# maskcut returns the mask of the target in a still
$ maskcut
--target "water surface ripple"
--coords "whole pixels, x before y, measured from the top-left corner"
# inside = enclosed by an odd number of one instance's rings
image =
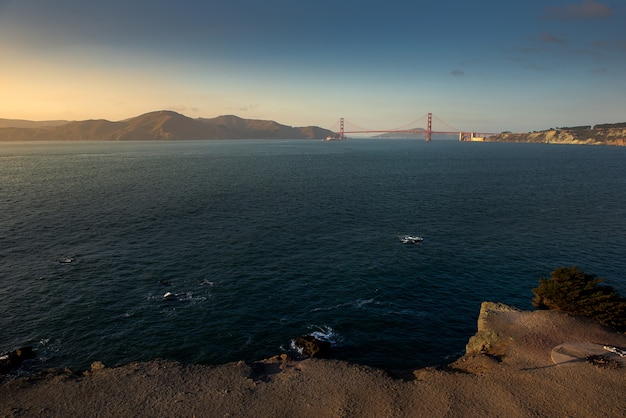
[[[94,359],[112,365],[158,357],[208,364],[265,358],[289,349],[292,338],[314,332],[332,339],[337,357],[384,368],[417,367],[445,362],[462,353],[469,337],[475,332],[480,301],[499,301],[529,309],[532,288],[555,267],[575,264],[626,293],[626,258],[626,148],[384,140],[354,140],[335,143],[312,141],[231,141],[95,143],[0,143],[0,293],[2,303],[0,352],[31,344],[45,359],[45,367],[87,368]],[[421,244],[402,244],[400,237],[407,234],[425,237]]]

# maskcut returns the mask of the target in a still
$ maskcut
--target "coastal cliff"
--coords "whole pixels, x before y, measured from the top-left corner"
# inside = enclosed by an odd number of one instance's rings
[[[296,361],[284,355],[256,362],[240,362],[217,366],[185,365],[176,362],[161,360],[109,368],[95,362],[90,371],[79,374],[55,370],[31,377],[15,379],[0,386],[0,416],[261,416],[265,417],[356,416],[372,417],[391,416],[449,416],[482,417],[486,416],[619,417],[626,408],[626,371],[623,358],[602,349],[603,345],[626,348],[626,336],[584,318],[577,318],[555,311],[523,311],[501,304],[485,302],[481,305],[477,332],[468,343],[466,354],[450,365],[407,371],[401,380],[380,370],[334,360],[311,359]],[[598,348],[604,355],[592,356]]]
[[[561,144],[604,145],[619,146],[626,146],[626,128],[623,123],[618,124],[611,124],[597,125],[592,128],[588,127],[561,128],[525,133],[502,133],[486,138],[486,141],[493,142],[523,142],[538,143]]]

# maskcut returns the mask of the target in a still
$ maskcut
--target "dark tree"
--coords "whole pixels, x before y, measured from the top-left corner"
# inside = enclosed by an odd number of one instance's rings
[[[615,328],[621,331],[626,331],[626,299],[622,298],[612,286],[600,285],[604,280],[592,274],[587,274],[575,266],[558,268],[551,272],[549,279],[541,279],[538,287],[532,290],[535,295],[532,302],[534,306],[540,309],[552,309],[565,312],[577,316],[582,316],[594,319],[602,324]]]

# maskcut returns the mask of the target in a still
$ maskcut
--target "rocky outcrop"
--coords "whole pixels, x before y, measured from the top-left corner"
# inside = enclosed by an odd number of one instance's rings
[[[31,346],[26,346],[10,352],[4,355],[0,356],[0,374],[4,374],[8,373],[13,370],[19,368],[25,360],[32,359],[36,357],[36,355]]]
[[[503,133],[489,137],[485,140],[491,142],[523,142],[536,143],[559,144],[598,145],[626,146],[626,128],[620,127],[596,127],[593,129],[555,129],[525,133]]]
[[[313,358],[320,358],[327,357],[331,346],[330,342],[320,340],[311,335],[305,335],[297,338],[294,343],[295,346],[302,350],[302,354],[308,357]]]
[[[555,363],[552,352],[563,345],[581,347],[591,343],[609,358],[616,358],[618,355],[602,349],[603,345],[622,349],[626,347],[626,335],[610,328],[605,327],[588,318],[577,317],[561,312],[550,310],[525,311],[500,303],[482,302],[478,319],[478,328],[476,334],[470,338],[466,347],[466,354],[451,365],[452,369],[459,369],[475,373],[487,373],[498,364],[522,368],[541,367]],[[590,350],[589,355],[598,354]],[[579,357],[584,359],[585,355]]]
[[[503,355],[506,350],[507,340],[502,338],[498,333],[498,331],[491,326],[489,320],[493,316],[498,315],[502,316],[508,313],[517,313],[521,310],[501,303],[482,302],[478,320],[478,326],[477,333],[469,339],[466,349],[466,354],[470,355],[475,354],[488,354],[494,356],[498,356]]]

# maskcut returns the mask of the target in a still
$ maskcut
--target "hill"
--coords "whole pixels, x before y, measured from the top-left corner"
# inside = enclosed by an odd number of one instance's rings
[[[17,119],[0,119],[0,128],[5,128],[9,127],[16,128],[39,128],[57,126],[66,124],[70,121],[63,120],[41,121],[33,121]]]
[[[210,139],[322,139],[331,134],[331,131],[315,126],[303,127],[291,127],[272,121],[245,119],[231,115],[207,119],[203,118],[193,119],[172,111],[156,111],[125,120],[114,122],[106,120],[91,120],[68,122],[58,121],[51,123],[0,119],[0,141],[65,140],[187,140]]]
[[[425,139],[426,133],[426,129],[417,127],[415,128],[407,129],[416,132],[390,132],[374,136],[371,138],[392,139]],[[457,139],[458,135],[456,136],[448,134],[442,134],[432,133],[432,139],[441,140]]]
[[[423,139],[425,135],[425,129],[421,128],[413,128],[412,130],[416,131],[420,131],[420,133],[396,132],[390,132],[376,135],[371,138],[394,139]]]
[[[566,127],[526,133],[513,133],[507,132],[492,136],[485,140],[492,142],[527,142],[536,143],[569,144],[602,145],[626,146],[626,123],[615,123],[613,124],[600,124],[593,127],[587,126]]]

